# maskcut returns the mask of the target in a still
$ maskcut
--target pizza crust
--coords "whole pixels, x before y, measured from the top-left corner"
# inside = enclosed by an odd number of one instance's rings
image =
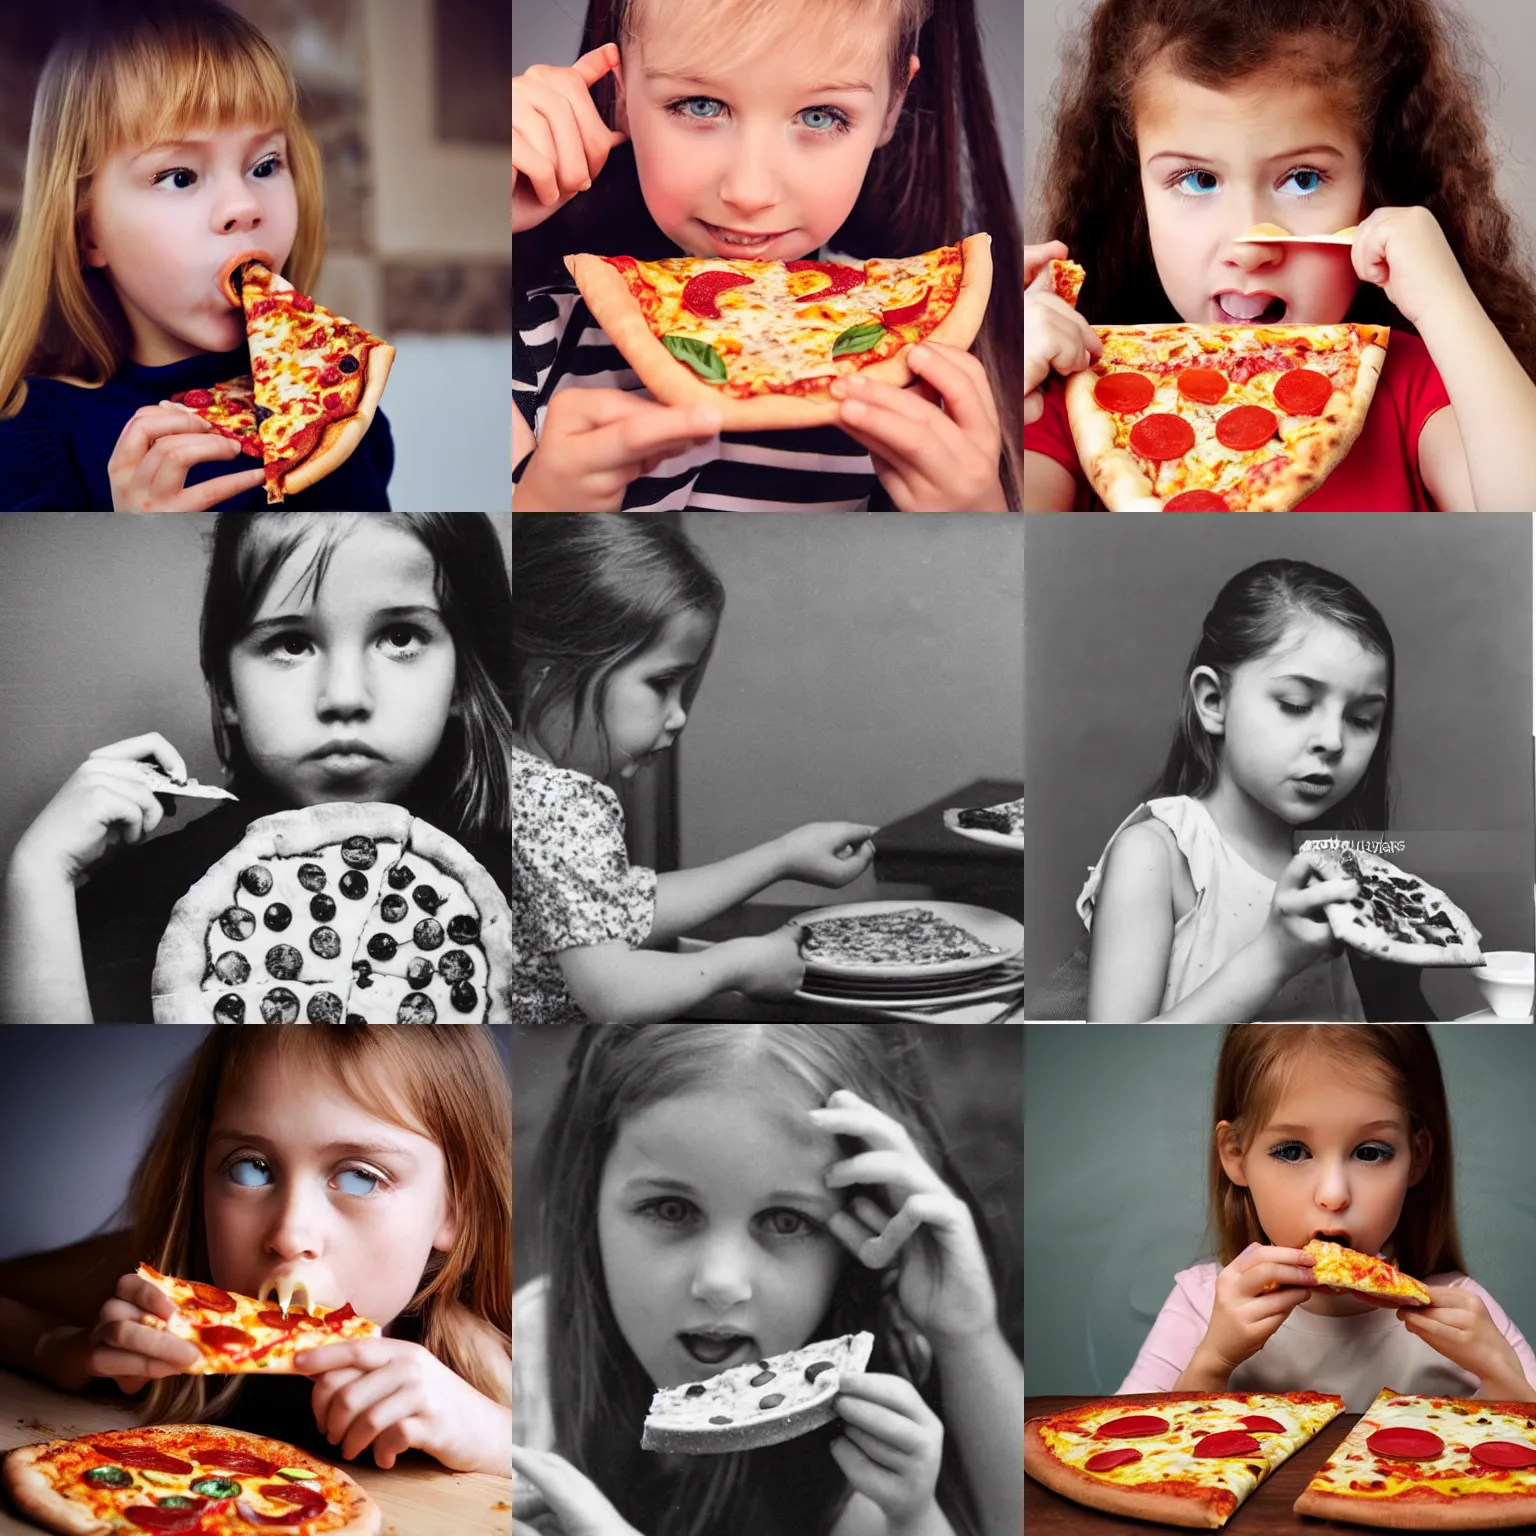
[[[1357,850],[1352,853],[1366,875],[1407,877],[1415,882],[1427,908],[1444,913],[1453,924],[1460,941],[1446,944],[1410,943],[1382,931],[1370,913],[1354,906],[1351,902],[1334,902],[1324,908],[1324,914],[1337,940],[1365,954],[1391,962],[1425,968],[1474,967],[1485,961],[1480,948],[1480,934],[1467,915],[1442,890],[1377,856]],[[1339,854],[1327,849],[1314,849],[1314,854],[1331,879],[1353,879]]]
[[[395,357],[395,349],[387,343],[375,342],[369,349],[366,364],[366,384],[355,413],[341,421],[328,422],[314,451],[294,469],[280,478],[275,496],[269,482],[268,502],[278,502],[311,486],[331,473],[355,451],[371,426]]]
[[[40,1458],[52,1451],[57,1442],[44,1442],[23,1446],[10,1452],[3,1460],[3,1476],[5,1487],[19,1510],[27,1517],[48,1530],[67,1536],[108,1536],[112,1528],[111,1522],[96,1517],[82,1506],[58,1493],[51,1480],[36,1464]]]
[[[721,412],[723,432],[800,428],[839,423],[842,403],[823,390],[807,395],[768,394],[747,399],[728,397],[681,364],[653,333],[642,309],[622,275],[603,257],[582,253],[563,258],[596,323],[628,361],[647,390],[660,403],[673,407],[710,406]],[[991,236],[982,232],[961,240],[962,274],[954,305],[926,339],[965,350],[975,340],[985,317],[992,281]],[[859,371],[858,375],[905,388],[916,380],[903,351]]]
[[[1296,1513],[1386,1529],[1443,1531],[1524,1528],[1536,1521],[1536,1494],[1509,1500],[1471,1497],[1437,1500],[1431,1503],[1389,1503],[1379,1498],[1357,1497],[1305,1489],[1292,1506]]]

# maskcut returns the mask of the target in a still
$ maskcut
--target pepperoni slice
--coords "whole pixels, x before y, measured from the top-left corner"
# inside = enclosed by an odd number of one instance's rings
[[[888,328],[893,328],[914,323],[922,316],[927,307],[933,285],[929,285],[920,299],[910,305],[883,310],[882,314],[883,324]]]
[[[1227,393],[1229,385],[1226,377],[1218,370],[1210,368],[1192,368],[1184,371],[1179,377],[1177,386],[1180,394],[1193,402],[1212,405],[1219,403]]]
[[[188,1283],[200,1306],[208,1310],[220,1313],[228,1313],[238,1310],[238,1305],[228,1292],[204,1283],[194,1281]]]
[[[1324,410],[1333,392],[1333,384],[1325,374],[1309,369],[1294,369],[1281,376],[1275,385],[1273,392],[1276,402],[1286,414],[1296,416],[1316,416]]]
[[[1425,1430],[1406,1427],[1395,1427],[1378,1430],[1368,1438],[1366,1444],[1375,1455],[1389,1459],[1423,1460],[1436,1458],[1444,1453],[1444,1443],[1437,1435]]]
[[[317,1490],[291,1483],[261,1485],[257,1491],[264,1497],[298,1506],[296,1511],[283,1517],[267,1517],[262,1523],[293,1524],[314,1519],[323,1514],[327,1508],[327,1498]]]
[[[273,1308],[258,1313],[258,1321],[266,1327],[283,1331],[290,1331],[312,1320],[300,1309],[291,1309],[286,1318],[280,1309]]]
[[[1095,1438],[1134,1438],[1166,1434],[1169,1429],[1169,1420],[1157,1415],[1141,1414],[1121,1417],[1101,1424],[1095,1431]]]
[[[120,1465],[147,1471],[154,1471],[173,1474],[188,1474],[194,1471],[192,1463],[148,1447],[128,1445],[105,1446],[92,1442],[93,1447],[104,1456]]]
[[[175,1533],[190,1532],[199,1528],[202,1510],[185,1508],[164,1508],[157,1506],[130,1506],[123,1511],[124,1516],[142,1529],[162,1533]]]
[[[1200,1457],[1232,1457],[1253,1455],[1260,1450],[1260,1443],[1250,1434],[1236,1430],[1213,1433],[1204,1437],[1193,1448],[1193,1455]]]
[[[1271,1417],[1262,1415],[1249,1415],[1243,1417],[1241,1421],[1246,1429],[1253,1433],[1264,1432],[1284,1433],[1285,1425]]]
[[[1226,512],[1232,510],[1222,495],[1206,490],[1194,490],[1181,493],[1164,504],[1163,511],[1168,512]]]
[[[1142,1459],[1142,1454],[1139,1450],[1129,1447],[1121,1447],[1097,1453],[1084,1464],[1085,1470],[1091,1472],[1106,1472],[1118,1466],[1132,1463]]]
[[[1509,1441],[1490,1441],[1470,1447],[1472,1457],[1488,1466],[1511,1469],[1521,1469],[1536,1466],[1536,1447],[1528,1443]]]
[[[263,1458],[237,1450],[216,1449],[193,1452],[199,1466],[215,1468],[247,1476],[274,1476],[277,1466]]]
[[[200,1338],[204,1344],[217,1350],[221,1350],[231,1347],[243,1347],[251,1345],[254,1341],[250,1334],[240,1329],[222,1325],[200,1327],[197,1331]]]
[[[1176,461],[1186,456],[1195,445],[1195,433],[1189,422],[1182,417],[1165,414],[1155,414],[1144,417],[1132,428],[1129,439],[1130,449],[1144,457],[1157,461]]]
[[[349,1302],[327,1314],[322,1321],[326,1327],[342,1323],[357,1315]]]
[[[1276,414],[1265,407],[1247,405],[1235,407],[1222,415],[1216,423],[1216,437],[1223,445],[1236,451],[1251,451],[1261,447],[1276,435],[1279,423]]]
[[[716,304],[717,294],[735,287],[752,283],[753,279],[743,273],[718,269],[710,269],[696,275],[685,284],[680,301],[683,309],[702,318],[717,320],[723,318]]]
[[[1133,415],[1145,410],[1155,396],[1155,387],[1151,380],[1141,373],[1117,372],[1101,376],[1094,385],[1094,398],[1101,408],[1116,414]]]

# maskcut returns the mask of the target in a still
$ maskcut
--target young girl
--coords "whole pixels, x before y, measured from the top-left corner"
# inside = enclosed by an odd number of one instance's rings
[[[1022,270],[1019,225],[993,114],[973,0],[816,0],[732,0],[729,5],[688,0],[590,0],[579,59],[568,69],[536,65],[514,80],[513,141],[516,299],[513,426],[518,510],[786,509],[1017,510]],[[656,404],[588,313],[560,258],[573,250],[650,259],[687,256],[776,261],[864,259],[933,250],[979,230],[991,233],[996,270],[987,319],[974,353],[934,343],[908,353],[920,383],[909,390],[865,381],[846,390],[838,427],[720,435],[718,416]]]
[[[139,760],[152,759],[172,777],[186,777],[185,760],[173,744],[155,731],[97,748],[23,834],[10,860],[0,927],[1,1010],[15,1022],[148,1022],[152,1017],[151,982],[156,952],[175,902],[266,813],[335,801],[398,803],[458,838],[504,887],[509,884],[507,755],[512,739],[508,708],[510,593],[503,546],[488,518],[478,514],[305,515],[282,512],[219,518],[203,605],[201,655],[218,749],[238,801],[223,804],[183,832],[107,858],[123,844],[137,844],[160,824],[166,809],[139,772]]]
[[[1373,405],[1349,454],[1300,510],[1529,510],[1536,457],[1536,288],[1514,245],[1511,216],[1496,192],[1496,165],[1474,78],[1477,51],[1460,18],[1434,0],[1304,0],[1281,7],[1235,7],[1222,0],[1098,0],[1061,86],[1052,145],[1043,160],[1042,226],[1055,238],[1027,252],[1024,503],[1027,510],[1102,510],[1081,472],[1057,379],[1085,368],[1101,348],[1088,323],[1385,323],[1393,332]],[[1047,261],[1069,254],[1088,271],[1076,312],[1034,280]],[[1307,235],[1359,228],[1348,245],[1236,244],[1237,238],[1262,222]]]
[[[1335,1027],[1238,1025],[1225,1032],[1217,1068],[1208,1180],[1218,1260],[1183,1270],[1119,1392],[1320,1390],[1342,1395],[1348,1412],[1365,1412],[1384,1384],[1402,1392],[1513,1401],[1536,1399],[1536,1357],[1518,1328],[1465,1269],[1453,1202],[1451,1124],[1440,1067],[1431,1037],[1422,1025]],[[1428,1285],[1432,1305],[1401,1308],[1358,1295],[1317,1290],[1304,1244],[1318,1236],[1388,1261]]]
[[[602,1497],[586,1530],[665,1536],[849,1536],[853,1533],[1016,1536],[1021,1522],[1018,1450],[1022,1428],[1022,1368],[1000,1332],[984,1219],[949,1156],[915,1036],[878,1025],[592,1027],[581,1036],[535,1166],[547,1275],[520,1287],[514,1305],[514,1462],[551,1500]],[[706,1457],[673,1457],[640,1451],[638,1431],[654,1388],[701,1380],[731,1366],[860,1329],[876,1335],[869,1373],[844,1380],[834,1425],[772,1448]]]
[[[1381,615],[1350,581],[1302,561],[1272,559],[1239,572],[1219,592],[1185,668],[1178,726],[1155,795],[1131,813],[1115,832],[1078,898],[1077,909],[1091,935],[1086,1018],[1091,1021],[1301,1019],[1428,1018],[1412,970],[1344,954],[1323,916],[1325,904],[1357,895],[1355,882],[1319,880],[1313,854],[1292,852],[1296,831],[1386,829],[1395,663],[1391,636]]]
[[[124,1228],[0,1265],[0,1361],[72,1393],[103,1377],[133,1395],[149,1382],[142,1422],[217,1422],[354,1458],[367,1449],[385,1469],[410,1447],[423,1450],[454,1471],[506,1472],[510,1432],[510,1105],[506,1076],[490,1036],[476,1026],[338,1027],[311,1030],[213,1028],[172,1092],[132,1180]],[[191,1345],[139,1322],[140,1313],[173,1316],[172,1304],[134,1272],[141,1260],[166,1273],[259,1298],[278,1277],[303,1279],[315,1305],[349,1304],[385,1329],[383,1338],[330,1345],[298,1355],[298,1378],[182,1375],[197,1358]]]
[[[0,293],[0,509],[183,511],[266,506],[262,468],[190,410],[170,403],[171,395],[250,373],[243,314],[220,295],[219,278],[238,257],[256,255],[308,292],[319,274],[324,246],[320,155],[298,112],[295,83],[284,61],[249,22],[212,0],[157,0],[156,5],[99,5],[58,43],[45,66],[34,109],[23,202]],[[320,484],[287,500],[288,508],[386,509],[394,445],[381,412],[356,452]]]
[[[783,878],[838,888],[855,880],[874,860],[873,827],[844,822],[810,824],[716,864],[658,875],[627,860],[622,809],[609,781],[627,781],[680,736],[712,650],[725,595],[718,579],[684,534],[644,518],[514,517],[513,715],[518,741],[512,759],[513,946],[521,958],[512,1016],[521,1023],[644,1022],[670,1019],[713,994],[730,988],[765,997],[790,996],[804,979],[798,929],[726,941],[695,955],[650,952]]]

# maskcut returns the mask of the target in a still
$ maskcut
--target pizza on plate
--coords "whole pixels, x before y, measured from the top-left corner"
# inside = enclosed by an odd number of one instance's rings
[[[1471,967],[1483,964],[1479,932],[1466,913],[1437,888],[1375,854],[1351,848],[1311,848],[1327,878],[1356,880],[1359,892],[1350,901],[1331,903],[1323,910],[1336,937],[1349,946],[1376,958],[1422,967]]]
[[[173,395],[171,400],[192,410],[265,464],[268,502],[273,504],[318,482],[351,456],[372,423],[394,358],[394,348],[348,320],[333,314],[248,254],[227,268],[221,285],[229,302],[244,309],[252,375]]]
[[[182,1536],[253,1536],[278,1530],[293,1536],[373,1536],[383,1525],[380,1509],[345,1471],[282,1441],[233,1429],[185,1424],[124,1429],[21,1446],[4,1458],[4,1485],[22,1513],[45,1529],[71,1536]]]
[[[929,965],[1003,952],[998,948],[925,908],[915,907],[806,921],[801,950],[807,960],[833,964],[888,965]]]
[[[1407,1275],[1385,1260],[1367,1255],[1332,1241],[1315,1238],[1304,1245],[1303,1251],[1315,1256],[1314,1279],[1318,1284],[1399,1301],[1403,1305],[1431,1305],[1431,1296],[1422,1282]]]
[[[1173,1392],[1096,1400],[1025,1422],[1024,1471],[1057,1493],[1098,1510],[1171,1525],[1219,1529],[1261,1482],[1344,1410],[1342,1398],[1324,1393]]]
[[[378,1325],[354,1312],[349,1303],[333,1309],[316,1305],[313,1310],[288,1305],[288,1296],[276,1301],[259,1300],[203,1283],[166,1276],[142,1262],[137,1273],[176,1304],[177,1313],[170,1321],[146,1312],[140,1318],[146,1325],[162,1329],[198,1348],[203,1358],[183,1374],[292,1374],[297,1353],[329,1344],[378,1337],[382,1333]],[[285,1277],[285,1287],[293,1282]]]
[[[925,340],[968,349],[982,326],[991,286],[990,236],[977,233],[956,244],[909,257],[844,262],[733,260],[722,257],[684,257],[643,262],[627,256],[569,255],[564,259],[593,317],[657,401],[670,406],[711,405],[720,410],[726,432],[836,424],[841,403],[827,392],[833,380],[859,374],[903,388],[915,379],[903,356],[910,346]]]
[[[865,1371],[873,1348],[873,1334],[865,1332],[814,1343],[768,1359],[741,1364],[702,1381],[656,1391],[643,1427],[642,1448],[653,1451],[704,1454],[733,1452],[781,1443],[831,1422],[836,1417],[833,1403],[844,1377]]]
[[[159,947],[153,979],[154,1020],[163,1023],[506,1023],[513,964],[510,910],[492,876],[455,839],[396,805],[332,802],[254,820],[242,842],[217,862],[176,905]]]
[[[1093,327],[1103,343],[1103,354],[1067,380],[1065,405],[1084,475],[1109,511],[1287,511],[1318,488],[1348,452],[1363,426],[1384,361],[1391,330],[1372,324],[1294,325],[1264,324],[1162,324]],[[1075,305],[1076,285],[1053,273],[1056,291]]]
[[[953,814],[955,826],[970,830],[984,830],[1008,836],[1022,836],[1024,831],[1024,797],[983,808],[959,808],[945,812],[946,821]]]
[[[1295,1513],[1391,1529],[1438,1530],[1485,1530],[1527,1527],[1536,1522],[1536,1403],[1489,1401],[1398,1394],[1385,1387],[1294,1503]]]

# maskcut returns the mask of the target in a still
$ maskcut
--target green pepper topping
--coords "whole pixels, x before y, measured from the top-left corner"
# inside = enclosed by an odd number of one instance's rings
[[[227,1478],[209,1476],[198,1478],[189,1485],[194,1493],[216,1499],[235,1497],[241,1492],[240,1484]]]
[[[182,1509],[196,1507],[196,1501],[186,1495],[170,1495],[156,1501],[161,1508]]]
[[[133,1482],[132,1475],[122,1468],[115,1466],[94,1467],[84,1474],[84,1481],[95,1486],[112,1487],[129,1487]]]

